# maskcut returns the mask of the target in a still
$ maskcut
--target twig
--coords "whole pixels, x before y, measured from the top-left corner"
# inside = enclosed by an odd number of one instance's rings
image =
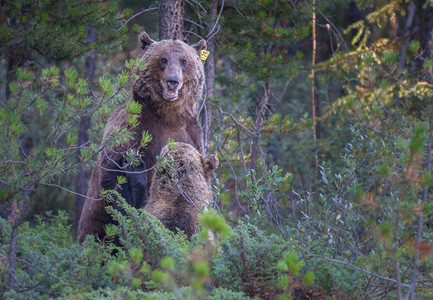
[[[184,33],[187,33],[192,34],[201,39],[205,39],[203,37],[196,33],[192,31],[187,30],[183,30]]]
[[[237,189],[238,191],[237,185],[238,179],[235,171],[233,167],[228,159],[224,153],[222,149],[220,144],[218,144],[219,149],[221,154],[222,154],[224,158],[227,162],[232,171],[233,175],[235,178],[235,198],[239,207],[246,213],[247,211],[241,204],[238,197],[238,194]]]
[[[133,19],[138,16],[146,12],[154,10],[158,10],[160,8],[156,7],[150,7],[152,8],[145,9],[129,18],[121,27],[116,30],[117,31],[119,31],[125,26]]]
[[[220,31],[221,27],[219,24],[217,27],[217,29],[211,36],[206,39],[209,40],[210,40]]]
[[[195,204],[195,203],[192,199],[172,177],[172,182],[174,183],[177,188],[181,193],[185,200],[186,200],[190,203],[194,205],[194,206],[200,214],[201,212],[200,208]]]
[[[397,284],[397,280],[396,280],[392,278],[377,274],[371,272],[347,262],[335,259],[329,258],[315,254],[307,254],[306,257],[316,257],[324,259],[328,261],[332,262],[349,266],[352,268],[362,272],[368,275],[376,277]],[[411,285],[402,283],[401,286],[408,288],[410,288],[410,286]]]
[[[97,167],[103,170],[111,172],[114,172],[128,174],[142,174],[151,170],[155,168],[156,166],[156,164],[150,168],[144,170],[136,171],[130,171],[114,169],[106,168],[96,163],[92,162],[91,163],[92,165]]]
[[[201,28],[201,29],[205,29],[203,28],[205,27],[189,19],[185,18],[184,17],[184,21],[187,21]]]
[[[218,106],[219,111],[220,109],[221,114],[225,115],[230,116],[232,120],[233,120],[236,125],[241,127],[245,130],[250,134],[254,136],[258,136],[257,135],[256,133],[251,131],[243,125],[237,121],[235,117],[232,114],[225,112]]]
[[[368,77],[369,87],[371,90],[374,96],[375,100],[377,104],[385,113],[394,118],[402,122],[407,125],[411,125],[411,123],[407,121],[396,115],[383,106],[383,105],[380,101],[376,93],[370,76],[370,71],[368,67]]]
[[[258,152],[259,144],[259,136],[263,126],[265,115],[267,108],[270,96],[270,83],[265,81],[264,88],[264,92],[263,97],[261,101],[258,106],[258,111],[256,120],[255,125],[255,134],[252,138],[252,142],[250,154],[250,164],[251,180],[253,180],[253,171],[256,167],[256,161]]]
[[[215,22],[214,26],[213,27],[207,35],[206,38],[210,38],[210,36],[212,36],[213,31],[214,31],[218,23],[222,13],[224,6],[224,0],[222,0],[221,8],[216,21]]]
[[[332,21],[325,15],[322,12],[318,7],[314,5],[315,8],[318,13],[331,25],[334,30],[338,35],[344,46],[345,47],[346,55],[348,59],[349,64],[354,71],[358,73],[358,72],[354,67],[351,62],[350,56],[349,54],[349,50],[347,45],[341,34]],[[308,0],[304,0],[307,2],[311,5],[311,2]]]
[[[76,281],[72,282],[58,277],[46,271],[45,271],[39,267],[23,259],[21,259],[17,258],[17,261],[24,263],[33,268],[37,270],[43,274],[56,280],[68,283],[81,284],[87,284],[88,281]]]
[[[97,201],[105,199],[103,197],[99,198],[94,198],[90,197],[90,196],[75,192],[63,187],[62,186],[58,184],[46,183],[40,183],[40,184],[45,186],[56,187],[69,193],[92,200],[97,200]]]
[[[200,2],[195,0],[190,0],[199,6],[203,11],[207,13],[207,10],[202,6]],[[188,4],[190,2],[187,0]]]

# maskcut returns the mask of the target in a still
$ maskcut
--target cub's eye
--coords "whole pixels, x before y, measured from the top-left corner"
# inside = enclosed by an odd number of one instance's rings
[[[182,65],[186,65],[187,64],[187,60],[183,59],[180,60],[180,61]]]
[[[161,58],[160,62],[163,64],[167,64],[168,60],[167,62],[167,59],[163,58]]]

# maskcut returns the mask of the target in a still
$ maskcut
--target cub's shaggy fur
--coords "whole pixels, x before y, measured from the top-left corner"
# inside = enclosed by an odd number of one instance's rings
[[[214,171],[218,166],[218,158],[214,155],[202,155],[195,148],[188,144],[182,143],[177,143],[178,147],[171,151],[166,145],[161,152],[161,160],[157,167],[157,171],[151,186],[149,202],[145,207],[145,210],[153,215],[157,218],[170,230],[176,232],[176,228],[181,229],[190,239],[193,234],[197,232],[197,219],[199,212],[202,208],[207,208],[212,199],[212,190],[211,181],[214,175]]]

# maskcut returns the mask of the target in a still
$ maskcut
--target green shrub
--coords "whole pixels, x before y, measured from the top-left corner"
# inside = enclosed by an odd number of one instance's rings
[[[82,245],[77,245],[71,234],[71,226],[67,224],[67,218],[64,212],[55,217],[49,217],[47,221],[39,217],[37,225],[31,227],[29,223],[24,223],[19,227],[17,249],[16,248],[17,262],[16,279],[19,284],[16,289],[7,291],[8,280],[2,280],[8,278],[8,267],[0,268],[0,296],[14,298],[29,298],[36,299],[48,296],[57,296],[79,291],[86,291],[103,286],[110,285],[110,279],[105,276],[104,265],[110,257],[106,247],[96,242],[89,236]],[[9,236],[11,229],[7,221],[0,218],[0,252],[5,256],[9,251]]]

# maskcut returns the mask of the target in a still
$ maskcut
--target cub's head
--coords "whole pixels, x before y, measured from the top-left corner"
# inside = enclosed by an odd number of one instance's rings
[[[203,64],[199,57],[200,51],[206,49],[206,42],[201,39],[196,45],[191,46],[179,40],[163,40],[159,42],[154,41],[146,32],[142,32],[138,38],[139,45],[143,51],[139,58],[146,62],[146,71],[136,73],[143,78],[145,83],[153,96],[161,100],[172,102],[189,97],[201,97],[204,81],[204,75]]]
[[[192,145],[178,142],[163,147],[160,156],[164,163],[158,165],[157,169],[157,173],[166,174],[166,172],[171,172],[171,176],[179,182],[185,179],[205,182],[210,183],[214,176],[214,170],[219,166],[219,160],[214,154],[204,155],[199,153]]]
[[[171,146],[166,146],[162,149],[155,176],[152,181],[151,195],[161,195],[166,194],[182,196],[188,200],[192,199],[201,207],[209,205],[212,199],[212,189],[211,182],[214,176],[214,170],[218,167],[219,161],[215,155],[202,155],[191,145],[183,143],[176,143]]]

